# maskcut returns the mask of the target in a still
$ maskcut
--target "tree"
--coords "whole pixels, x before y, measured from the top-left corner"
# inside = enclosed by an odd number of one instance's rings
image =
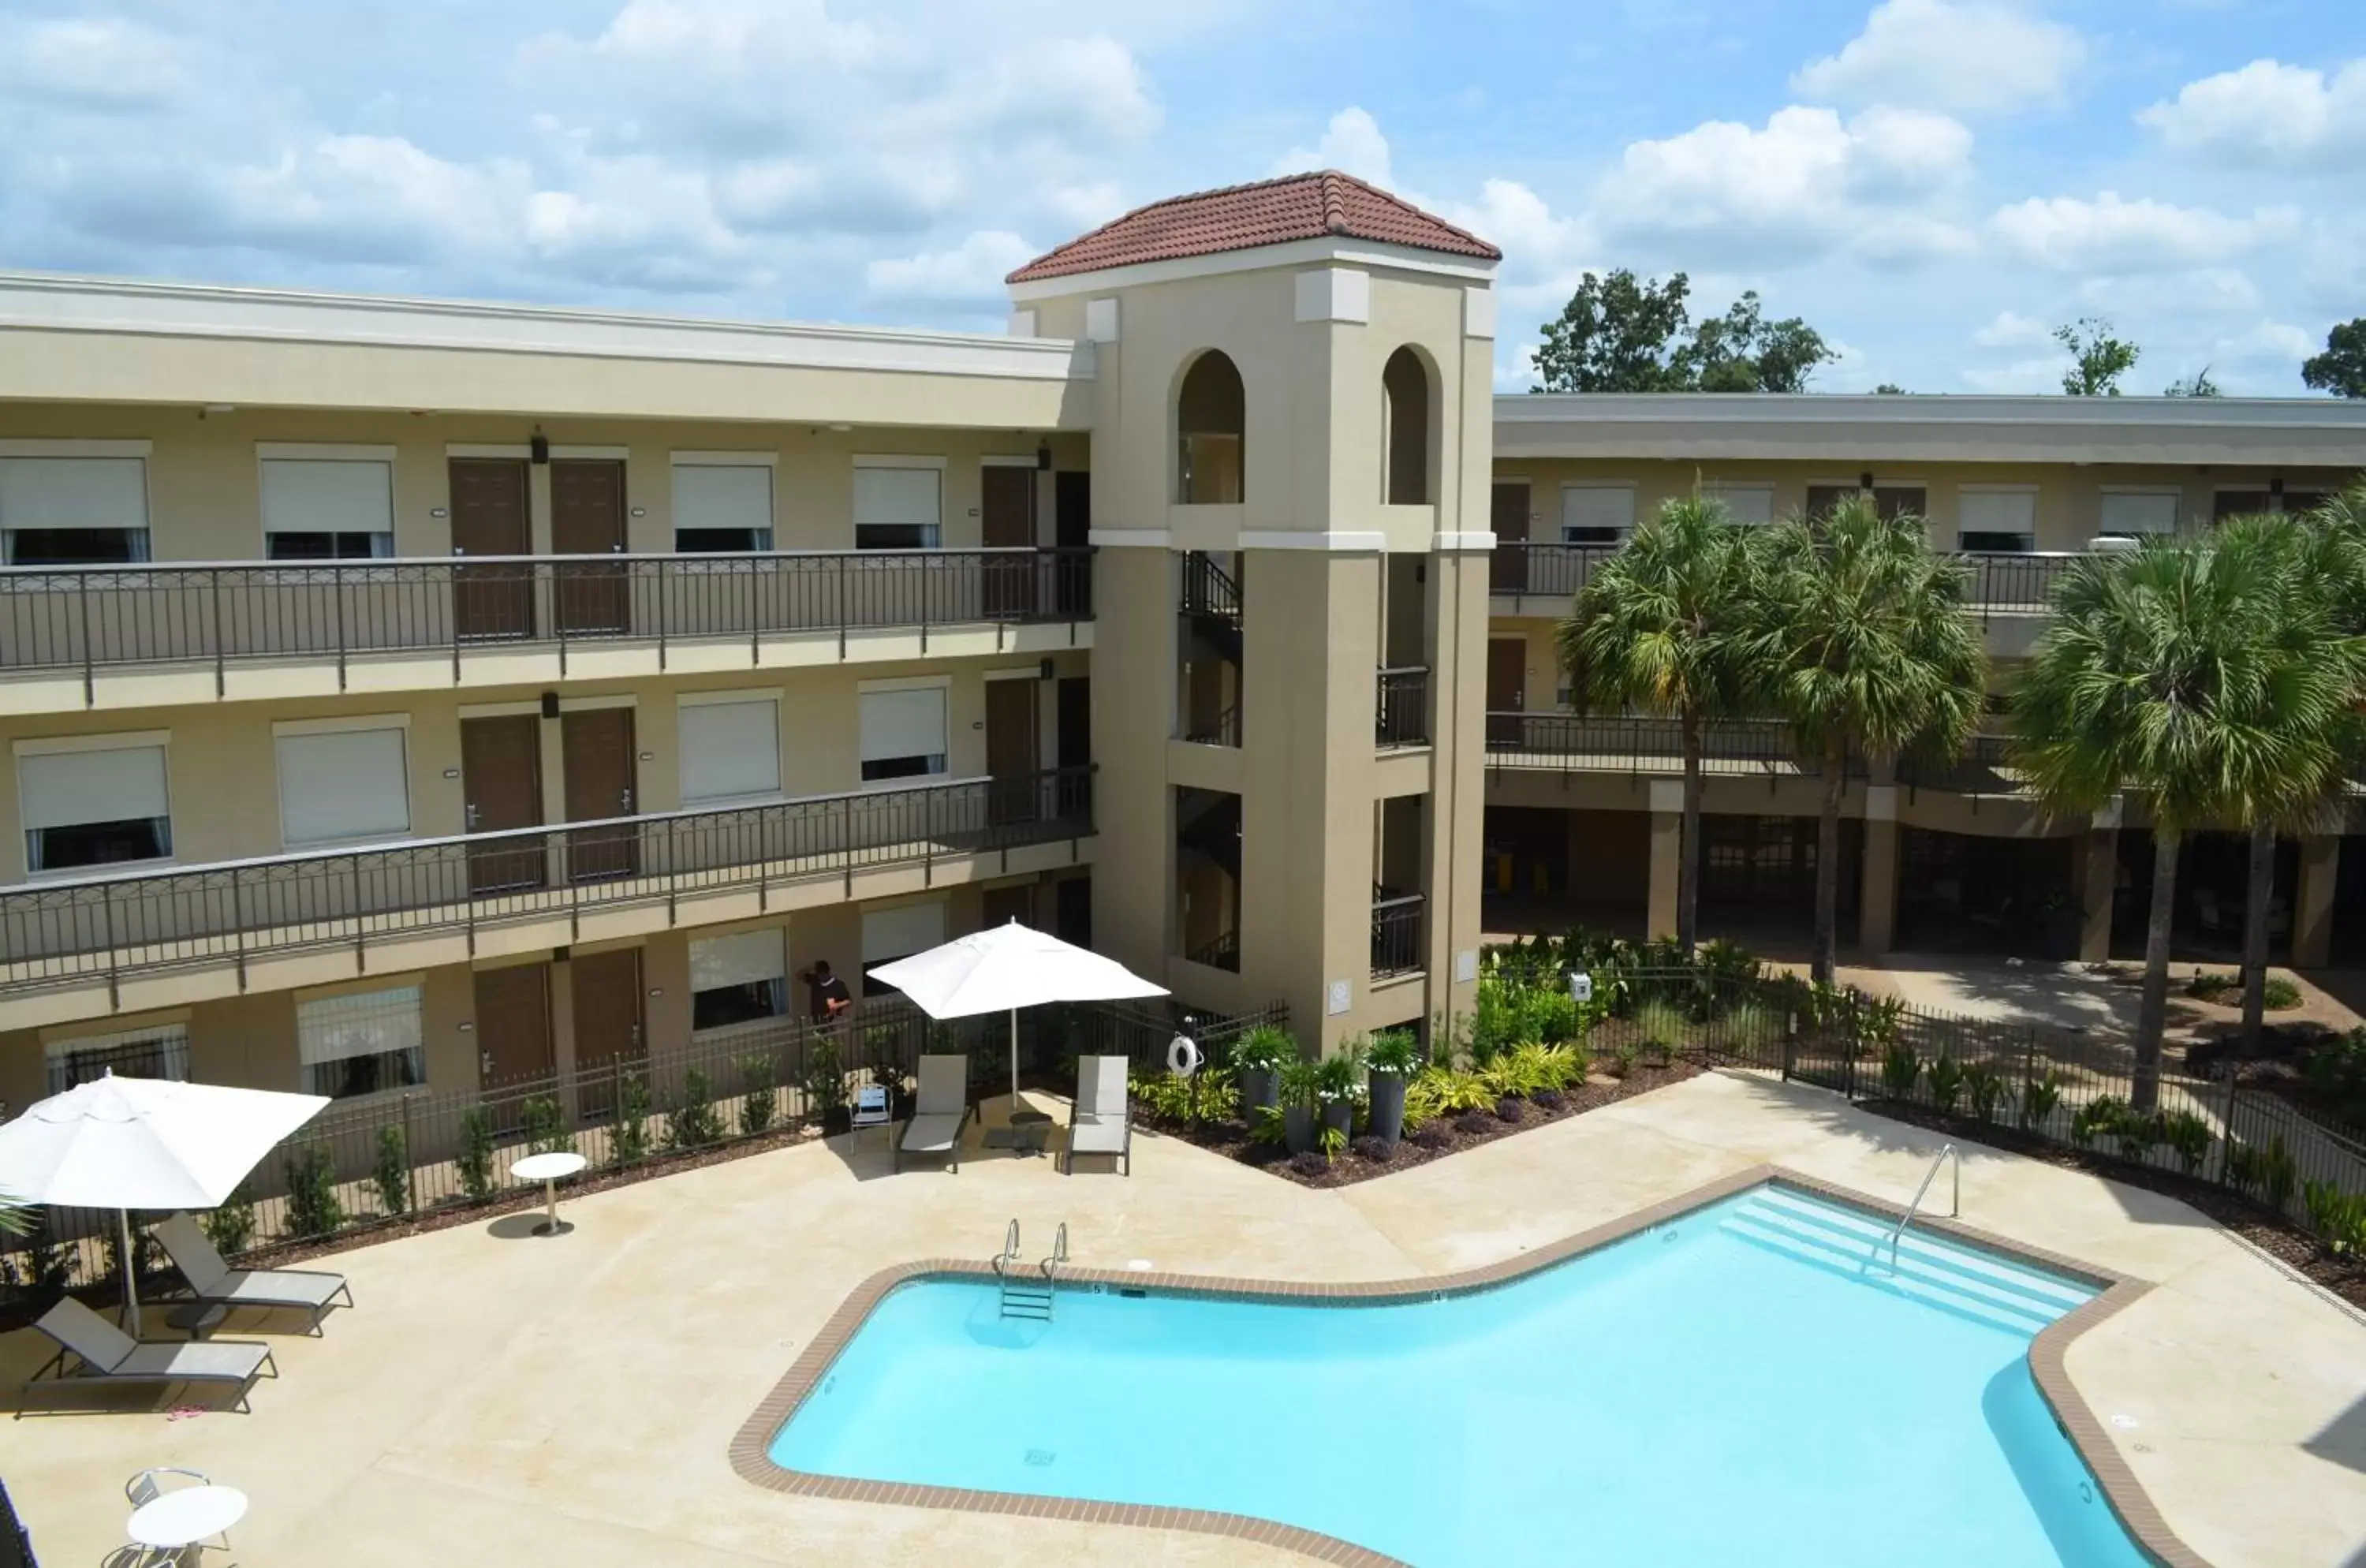
[[[1588,273],[1557,320],[1546,323],[1535,361],[1542,381],[1536,390],[1556,392],[1803,391],[1816,366],[1837,356],[1799,317],[1766,321],[1756,292],[1746,292],[1721,315],[1692,325],[1688,308],[1689,278],[1679,271],[1662,283],[1621,267],[1605,276]]]
[[[2366,318],[2359,318],[2332,327],[2327,335],[2326,351],[2306,360],[2302,367],[2302,378],[2306,386],[2349,399],[2366,398]]]
[[[2172,398],[2217,398],[2223,396],[2222,390],[2211,377],[2209,366],[2205,365],[2191,377],[2173,381],[2164,389],[2164,395]]]
[[[1801,758],[1816,761],[1822,784],[1816,891],[1813,977],[1830,984],[1836,967],[1840,814],[1849,755],[1951,757],[1959,752],[1981,710],[1987,675],[1981,632],[1966,609],[1967,573],[1929,549],[1925,522],[1909,513],[1885,519],[1872,498],[1859,493],[1815,517],[1792,519],[1768,534],[1751,654],[1766,702],[1788,721]]]
[[[2135,345],[2116,337],[2109,320],[2087,316],[2075,323],[2058,326],[2053,334],[2056,342],[2074,357],[2074,367],[2063,376],[2063,391],[2069,396],[2119,396],[2118,380],[2135,365],[2142,351]]]
[[[2124,791],[2146,797],[2153,822],[2154,864],[2131,1101],[2142,1112],[2157,1108],[2178,856],[2183,835],[2203,824],[2263,810],[2306,794],[2339,766],[2338,710],[2351,699],[2354,680],[2346,658],[2325,662],[2299,657],[2277,623],[2299,613],[2293,588],[2302,554],[2267,528],[2228,527],[2203,540],[2081,558],[2056,588],[2053,622],[2037,644],[2012,701],[2017,755],[2034,791],[2056,811],[2094,812]]]
[[[1903,387],[1892,382],[1882,382],[1874,389],[1875,395],[1906,395],[1906,390]]]
[[[1748,662],[1745,642],[1752,563],[1747,530],[1730,522],[1721,504],[1697,497],[1668,502],[1592,575],[1557,634],[1557,649],[1580,711],[1620,713],[1639,709],[1678,719],[1684,776],[1675,938],[1688,955],[1696,944],[1704,725],[1709,719],[1737,711],[1746,698]]]

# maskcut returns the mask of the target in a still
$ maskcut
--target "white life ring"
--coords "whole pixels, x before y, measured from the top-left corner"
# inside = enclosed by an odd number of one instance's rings
[[[1177,1034],[1171,1039],[1167,1051],[1166,1061],[1170,1071],[1179,1077],[1189,1077],[1204,1061],[1203,1054],[1189,1035]]]

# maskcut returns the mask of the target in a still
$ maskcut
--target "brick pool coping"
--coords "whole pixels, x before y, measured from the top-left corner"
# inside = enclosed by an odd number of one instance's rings
[[[1222,1512],[862,1480],[786,1469],[770,1460],[769,1446],[884,1297],[902,1284],[927,1279],[994,1282],[992,1268],[969,1259],[930,1258],[888,1267],[863,1280],[828,1318],[737,1433],[728,1448],[731,1466],[741,1477],[772,1492],[839,1500],[1192,1531],[1278,1547],[1317,1561],[1364,1568],[1411,1568],[1401,1561],[1338,1538],[1268,1519]],[[1774,1165],[1760,1164],[1554,1242],[1481,1268],[1408,1279],[1336,1283],[1289,1281],[1169,1272],[1072,1268],[1061,1273],[1061,1280],[1223,1299],[1350,1306],[1391,1304],[1491,1289],[1628,1238],[1718,1201],[1766,1185],[1785,1186],[1894,1221],[1906,1208]],[[1917,1214],[1917,1226],[2099,1287],[2099,1294],[2043,1329],[2031,1343],[2027,1360],[2042,1397],[2095,1478],[2120,1523],[2159,1568],[2212,1568],[2173,1532],[2067,1373],[2064,1357],[2074,1340],[2130,1305],[2153,1287],[2147,1283],[1944,1217]]]

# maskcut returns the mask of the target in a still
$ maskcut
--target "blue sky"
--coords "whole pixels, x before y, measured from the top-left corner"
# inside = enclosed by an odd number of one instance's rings
[[[2350,0],[1604,0],[1580,6],[1491,0],[1453,7],[1396,0],[1146,6],[1065,0],[314,0],[0,1],[0,266],[994,330],[1003,317],[999,276],[1028,256],[1144,199],[1328,163],[1383,182],[1504,246],[1498,385],[1523,388],[1536,332],[1588,268],[1686,269],[1704,310],[1751,287],[1844,349],[1818,387],[1957,391],[2053,390],[2061,368],[2047,327],[2102,314],[2145,349],[2128,389],[2152,392],[2205,365],[2230,392],[2300,393],[2297,367],[2334,322],[2366,311],[2366,11]]]

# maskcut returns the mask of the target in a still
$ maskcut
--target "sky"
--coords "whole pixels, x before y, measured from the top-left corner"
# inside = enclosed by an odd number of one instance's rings
[[[2100,315],[2143,348],[2125,389],[2154,393],[2203,367],[2230,394],[2302,395],[2298,368],[2333,324],[2366,312],[2366,6],[2343,0],[1529,0],[1118,3],[1075,0],[0,0],[0,267],[603,306],[665,312],[1000,331],[1008,269],[1128,208],[1169,195],[1327,164],[1380,183],[1502,246],[1498,388],[1526,389],[1538,333],[1589,269],[1689,274],[1698,316],[1754,288],[1773,316],[1801,315],[1841,352],[1816,390],[2056,391],[2065,361],[2049,329]]]

